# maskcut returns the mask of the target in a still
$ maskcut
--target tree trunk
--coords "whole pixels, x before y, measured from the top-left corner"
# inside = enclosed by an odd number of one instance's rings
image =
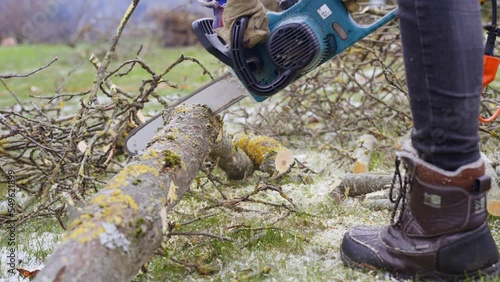
[[[220,136],[222,124],[207,108],[200,106],[184,106],[165,111],[164,115],[165,125],[161,132],[156,136],[144,154],[136,158],[114,177],[105,186],[80,213],[79,217],[71,223],[59,246],[49,258],[44,268],[37,276],[35,281],[130,281],[138,272],[141,266],[147,262],[160,245],[166,228],[165,216],[176,204],[189,187],[191,181],[198,173],[204,160]]]

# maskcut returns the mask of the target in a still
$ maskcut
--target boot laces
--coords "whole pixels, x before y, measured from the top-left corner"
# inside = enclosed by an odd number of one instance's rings
[[[411,173],[408,173],[408,167],[404,166],[405,170],[405,174],[403,178],[400,170],[401,159],[398,156],[395,161],[395,169],[389,193],[389,198],[391,202],[395,204],[394,207],[391,218],[391,225],[396,226],[400,226],[402,218],[406,208],[407,202],[407,196],[411,180]],[[399,186],[398,188],[395,186]],[[395,190],[399,190],[396,192]]]

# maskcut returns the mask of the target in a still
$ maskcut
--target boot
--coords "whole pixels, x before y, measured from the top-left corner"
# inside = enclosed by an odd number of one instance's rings
[[[447,281],[454,281],[498,274],[500,270],[498,249],[486,222],[486,194],[491,184],[491,179],[484,174],[484,162],[480,160],[462,167],[453,172],[448,172],[419,159],[411,146],[400,154],[396,163],[396,169],[391,190],[391,201],[396,202],[390,226],[370,227],[362,226],[354,227],[344,235],[341,247],[341,258],[346,266],[389,271],[395,278]],[[403,180],[399,170],[400,159],[407,170]],[[401,188],[398,195],[394,197],[394,187],[397,182]]]

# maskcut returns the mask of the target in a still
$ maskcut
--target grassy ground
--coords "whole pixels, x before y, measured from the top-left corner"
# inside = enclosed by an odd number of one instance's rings
[[[361,224],[387,224],[391,214],[390,210],[376,210],[364,207],[359,199],[347,199],[339,203],[329,196],[335,182],[341,178],[343,173],[330,163],[317,151],[295,152],[300,161],[322,173],[316,175],[295,168],[289,177],[275,184],[299,207],[290,213],[290,204],[274,192],[260,193],[256,199],[269,204],[255,203],[242,203],[238,211],[222,208],[206,209],[210,205],[221,200],[221,194],[236,197],[250,193],[258,181],[257,177],[244,183],[232,183],[217,188],[210,184],[193,186],[192,190],[181,202],[170,217],[170,221],[180,223],[174,231],[191,235],[173,236],[163,251],[152,259],[134,281],[262,281],[392,281],[385,273],[363,272],[343,267],[339,254],[339,246],[343,235],[350,226]],[[57,56],[59,60],[49,69],[28,78],[6,80],[7,85],[23,101],[33,100],[29,95],[53,95],[56,91],[73,92],[87,90],[92,84],[95,72],[93,67],[87,61],[91,50],[102,50],[102,46],[80,46],[73,48],[57,45],[36,45],[0,49],[0,74],[11,73],[27,73],[47,63]],[[63,232],[56,221],[48,218],[36,220],[16,231],[17,237],[19,266],[31,270],[43,267],[43,262],[55,247]],[[221,64],[198,48],[174,49],[146,48],[140,56],[157,71],[165,69],[182,54],[199,58],[210,71],[217,71]],[[194,64],[187,62],[168,75],[167,79],[180,86],[179,90],[168,88],[161,89],[163,95],[186,93],[209,80]],[[137,91],[140,81],[147,78],[145,72],[138,69],[125,78],[113,78],[114,82],[129,91]],[[127,47],[118,51],[115,67],[122,61],[133,58],[139,46],[128,42]],[[9,91],[0,85],[0,105],[5,108],[16,103]],[[6,256],[2,255],[0,266],[0,281],[24,281],[18,276],[9,279],[6,273]],[[500,242],[500,219],[489,218],[495,238]],[[0,253],[7,254],[7,240],[0,240]],[[193,232],[216,235],[221,238],[197,235]],[[2,194],[0,201],[6,201]],[[201,73],[197,77],[192,73]]]
[[[13,48],[0,48],[0,74],[16,73],[21,74],[28,73],[48,63],[57,57],[58,61],[46,70],[26,78],[13,79],[5,81],[10,89],[21,99],[31,99],[30,95],[52,95],[57,92],[64,93],[73,93],[87,90],[92,86],[95,75],[95,67],[87,60],[94,53],[102,58],[105,45],[99,46],[92,46],[80,45],[74,49],[63,45],[23,45]],[[140,56],[155,71],[160,72],[167,68],[182,55],[195,57],[202,61],[205,67],[211,71],[216,71],[221,67],[220,63],[206,52],[200,52],[199,48],[192,47],[175,49],[153,48],[144,47]],[[202,70],[192,62],[186,61],[178,66],[164,78],[177,85],[179,89],[174,89],[166,85],[160,86],[159,93],[165,95],[188,93],[211,79],[206,75],[202,75]],[[138,90],[141,80],[149,78],[147,73],[140,68],[136,68],[125,77],[113,77],[112,81],[127,91],[133,92]],[[115,58],[110,69],[117,67],[123,62],[134,58],[141,45],[131,43],[117,50]],[[16,103],[5,87],[0,87],[0,105],[5,106]]]

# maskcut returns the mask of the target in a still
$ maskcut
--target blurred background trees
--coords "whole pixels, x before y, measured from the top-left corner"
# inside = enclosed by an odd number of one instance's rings
[[[107,40],[119,22],[121,16],[128,7],[129,1],[123,0],[1,0],[0,5],[0,40],[9,38],[21,43],[65,43],[73,45],[79,42],[91,42],[101,40]],[[192,20],[204,16],[210,15],[210,11],[204,8],[193,0],[163,0],[161,1],[146,1],[141,4],[131,20],[128,32],[146,35],[144,34],[158,35],[160,43],[166,46],[190,45],[196,43],[190,28]]]

